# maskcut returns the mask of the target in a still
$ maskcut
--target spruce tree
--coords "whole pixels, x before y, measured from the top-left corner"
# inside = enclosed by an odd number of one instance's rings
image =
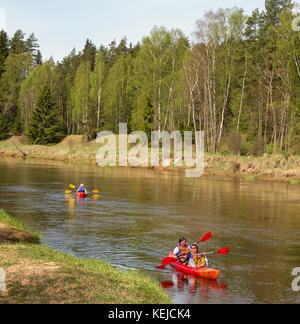
[[[81,57],[81,61],[84,62],[89,62],[91,66],[91,70],[93,71],[95,66],[95,62],[96,54],[97,50],[95,45],[93,44],[91,40],[87,39],[83,52]]]
[[[0,78],[4,70],[4,65],[5,61],[8,56],[8,51],[9,53],[8,46],[9,40],[7,34],[4,30],[1,30],[0,33]]]
[[[43,60],[41,52],[38,50],[35,56],[35,64],[37,65],[41,65],[43,64]]]
[[[0,115],[0,141],[8,139],[10,135],[9,134],[9,123],[8,118],[7,118],[1,114]]]
[[[35,57],[37,53],[39,47],[38,40],[35,36],[34,33],[32,33],[25,42],[26,53],[28,53],[31,57]]]
[[[25,33],[21,30],[17,30],[14,35],[12,39],[10,41],[10,54],[24,54],[26,51],[26,43],[24,39],[25,35]]]
[[[32,144],[38,144],[43,145],[58,142],[62,137],[62,133],[61,128],[58,121],[59,117],[57,109],[53,101],[50,88],[47,84],[42,89],[38,97],[36,109],[32,112],[31,121],[27,134],[29,139]]]

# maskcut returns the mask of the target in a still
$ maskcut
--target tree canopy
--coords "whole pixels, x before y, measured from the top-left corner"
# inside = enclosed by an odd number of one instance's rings
[[[180,29],[168,30],[164,27],[154,27],[149,35],[136,44],[128,43],[126,36],[118,44],[115,39],[106,47],[102,45],[96,46],[89,38],[79,53],[74,49],[59,63],[52,60],[43,60],[38,41],[33,33],[27,37],[22,30],[17,30],[11,39],[4,31],[0,31],[0,140],[14,134],[27,133],[33,143],[52,143],[69,134],[81,134],[93,139],[102,130],[118,131],[119,123],[127,122],[130,130],[143,130],[150,136],[151,131],[195,130],[205,132],[205,146],[207,151],[240,154],[259,154],[283,151],[300,154],[300,36],[292,28],[294,4],[289,0],[266,0],[264,10],[255,10],[248,17],[241,8],[222,9],[208,12],[196,22],[193,41],[189,40]]]

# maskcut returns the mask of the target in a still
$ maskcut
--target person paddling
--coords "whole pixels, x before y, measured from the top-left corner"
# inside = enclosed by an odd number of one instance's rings
[[[208,261],[205,255],[206,254],[203,254],[199,253],[199,248],[197,244],[193,244],[191,247],[191,249],[188,254],[187,259],[188,257],[188,266],[191,267],[208,267]]]
[[[77,191],[79,193],[83,193],[87,194],[87,191],[84,185],[85,184],[81,184]]]
[[[186,239],[184,238],[180,238],[179,243],[179,245],[175,248],[173,253],[177,258],[177,260],[181,263],[185,265],[188,263],[188,255],[190,251],[190,247],[186,244]]]

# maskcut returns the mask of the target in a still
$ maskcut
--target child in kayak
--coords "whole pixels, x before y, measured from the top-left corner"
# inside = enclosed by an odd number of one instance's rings
[[[176,258],[177,256],[177,260],[181,263],[185,265],[187,264],[189,260],[188,256],[190,251],[190,247],[186,244],[186,239],[184,238],[180,238],[179,243],[179,245],[175,248],[173,253]]]
[[[85,184],[81,184],[77,191],[79,193],[83,193],[87,194],[87,191],[84,185]]]
[[[193,244],[191,247],[191,249],[188,254],[188,266],[191,267],[208,267],[208,261],[205,255],[206,254],[203,254],[199,253],[199,248],[197,244]]]

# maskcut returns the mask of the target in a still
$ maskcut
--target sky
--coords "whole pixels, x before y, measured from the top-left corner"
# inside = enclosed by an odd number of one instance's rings
[[[50,1],[32,0],[0,0],[0,29],[5,19],[7,32],[11,38],[17,29],[21,29],[27,35],[34,33],[38,39],[44,60],[53,57],[55,61],[60,60],[71,52],[74,47],[78,51],[82,50],[87,38],[91,39],[98,48],[101,44],[107,46],[114,39],[118,42],[126,35],[128,42],[135,44],[149,34],[154,26],[164,26],[169,29],[178,28],[182,30],[186,36],[192,39],[192,33],[195,28],[195,21],[203,17],[204,13],[209,10],[216,10],[220,8],[229,8],[236,7],[243,8],[248,15],[257,8],[264,9],[264,0],[164,0],[54,0]]]

